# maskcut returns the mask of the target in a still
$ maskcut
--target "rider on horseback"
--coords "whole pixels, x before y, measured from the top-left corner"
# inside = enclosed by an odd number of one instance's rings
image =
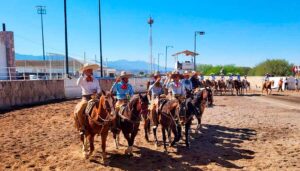
[[[192,71],[192,75],[190,79],[192,85],[192,89],[195,89],[199,87],[200,83],[200,82],[197,76],[198,75],[196,71]]]
[[[216,78],[215,79],[215,74],[213,73],[211,73],[211,80],[214,82]]]
[[[189,71],[185,71],[183,75],[184,77],[181,82],[185,90],[191,91],[193,87],[192,88],[192,83],[189,78],[190,78],[191,74]]]
[[[231,82],[233,79],[233,74],[231,72],[229,76],[229,81]]]
[[[237,74],[237,79],[240,83],[241,79],[240,74],[238,72]]]
[[[80,130],[80,134],[83,135],[85,130],[85,125],[86,119],[85,115],[87,106],[92,109],[94,103],[93,100],[100,96],[101,89],[99,83],[99,81],[93,77],[93,70],[95,70],[99,68],[100,67],[96,64],[90,64],[86,63],[80,70],[83,74],[79,77],[77,81],[77,85],[81,87],[82,93],[82,101],[78,104],[77,104],[75,108],[75,112],[78,118],[78,121],[83,123],[78,124],[79,130]]]
[[[183,98],[184,98],[184,97],[186,93],[183,85],[180,81],[181,74],[177,71],[175,71],[171,74],[171,78],[168,78],[167,83],[167,87],[168,87],[170,92],[168,93],[171,93],[172,97],[173,97],[179,100]],[[173,79],[173,81],[170,80]]]
[[[125,71],[122,71],[119,77],[113,85],[111,89],[111,93],[116,92],[116,96],[117,100],[115,107],[116,114],[118,115],[119,112],[121,107],[129,102],[130,98],[133,96],[134,92],[133,87],[128,82],[128,80],[131,75],[126,73]],[[113,121],[113,129],[117,128],[117,123],[115,118]]]
[[[265,83],[269,81],[269,77],[270,77],[269,73],[266,73],[264,79],[264,81]]]
[[[161,82],[161,76],[160,72],[157,71],[154,75],[154,77],[153,75],[155,81],[149,86],[149,90],[147,91],[151,92],[151,98],[152,100],[156,98],[157,97],[158,97],[163,94],[163,86]]]

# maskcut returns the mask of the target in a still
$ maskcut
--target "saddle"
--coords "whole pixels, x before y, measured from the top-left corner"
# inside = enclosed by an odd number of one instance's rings
[[[85,109],[85,111],[84,111],[87,116],[90,116],[93,108],[95,107],[93,106],[97,106],[99,104],[99,100],[97,99],[93,99],[89,100]]]

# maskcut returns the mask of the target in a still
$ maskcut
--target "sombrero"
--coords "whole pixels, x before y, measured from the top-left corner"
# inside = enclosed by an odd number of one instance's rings
[[[159,73],[161,72],[157,71],[155,73],[150,76],[154,77],[161,76],[163,75]]]
[[[171,78],[179,77],[180,79],[182,76],[183,75],[179,73],[179,71],[173,71],[171,74]]]
[[[96,70],[100,68],[100,66],[96,64],[93,64],[85,63],[80,69],[79,71],[82,72],[89,69]]]
[[[188,71],[184,71],[183,76],[190,76],[194,75],[194,74]]]
[[[120,76],[118,77],[122,78],[126,78],[124,77],[128,78],[134,76],[131,74],[129,74],[125,71],[121,71]]]

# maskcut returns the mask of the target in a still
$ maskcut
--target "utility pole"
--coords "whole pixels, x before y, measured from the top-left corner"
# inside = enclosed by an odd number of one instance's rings
[[[41,23],[42,37],[42,41],[43,55],[43,59],[45,62],[45,53],[44,40],[44,36],[43,21],[43,15],[46,15],[46,6],[44,6],[38,5],[37,7],[36,5],[37,13],[38,14],[40,14],[41,18]]]
[[[167,73],[167,60],[168,54],[167,56],[168,52],[168,48],[173,48],[173,46],[171,46],[167,45],[166,48],[165,61],[165,73]]]
[[[64,16],[65,32],[65,59],[66,71],[66,75],[69,79],[70,77],[69,78],[69,73],[68,58],[68,44],[67,29],[67,3],[66,1],[68,0],[64,0]]]
[[[100,0],[97,2],[99,2],[98,5],[99,5],[98,8],[99,16],[98,14],[99,18],[99,33],[100,49],[100,74],[102,78],[103,76],[103,66],[102,51],[102,36],[101,21],[101,4]]]
[[[150,28],[150,37],[149,41],[150,49],[150,60],[149,58],[150,63],[149,74],[151,74],[153,69],[152,66],[153,66],[152,63],[153,62],[152,57],[153,59],[152,52],[152,25],[154,22],[154,21],[151,17],[149,18],[147,23],[149,24]]]

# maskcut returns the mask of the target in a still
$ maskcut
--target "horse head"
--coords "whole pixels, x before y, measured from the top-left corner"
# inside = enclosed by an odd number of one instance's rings
[[[115,115],[115,108],[114,103],[115,105],[115,100],[113,96],[110,92],[106,92],[102,90],[102,94],[100,98],[99,105],[100,110],[100,114],[101,116],[103,109],[105,112],[106,113],[111,115],[111,116]]]

